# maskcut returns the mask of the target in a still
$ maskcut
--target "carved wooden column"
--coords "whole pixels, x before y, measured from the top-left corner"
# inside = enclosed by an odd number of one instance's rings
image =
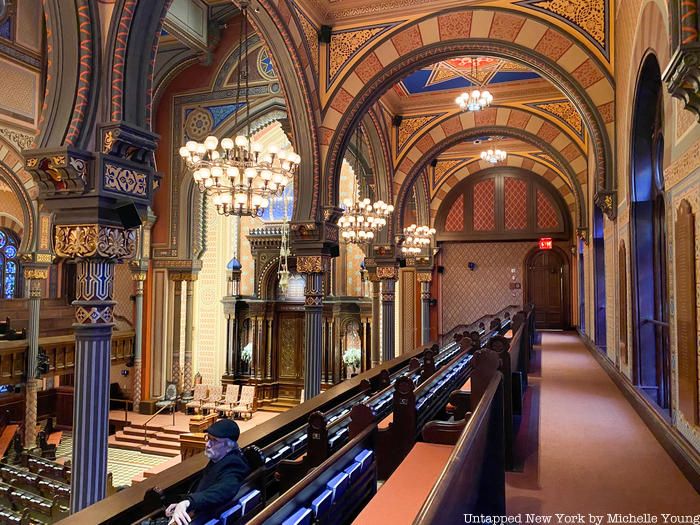
[[[197,279],[197,273],[188,273],[183,275],[186,286],[185,335],[184,359],[183,374],[183,381],[182,392],[189,393],[193,388],[193,370],[192,366],[193,356],[193,309],[194,283]]]
[[[98,224],[60,225],[55,228],[55,249],[58,256],[77,259],[76,299],[73,304],[76,308],[75,339],[75,374],[72,470],[80,475],[71,476],[71,511],[75,512],[103,498],[106,494],[111,340],[113,325],[113,294],[114,268],[116,260],[134,257],[136,250],[136,231],[114,226],[105,226]]]
[[[182,286],[184,275],[179,273],[170,273],[170,279],[174,284],[173,307],[172,338],[170,353],[171,361],[171,371],[169,379],[177,384],[178,393],[182,387],[180,362],[181,358],[180,350],[181,348],[181,338]]]
[[[144,283],[146,279],[147,273],[138,269],[132,271],[131,277],[135,285],[135,292],[134,296],[135,304],[135,330],[134,353],[133,408],[135,412],[139,412],[142,392],[141,374],[142,372],[142,349],[143,327],[143,307]]]
[[[41,291],[42,282],[48,277],[48,267],[25,267],[24,272],[25,283],[29,290],[29,317],[27,331],[28,347],[26,367],[25,408],[24,431],[24,448],[29,449],[35,447],[37,434],[37,395],[39,380],[39,375],[37,370],[40,326],[39,327],[40,313]]]
[[[395,284],[398,278],[398,269],[394,266],[377,266],[377,275],[381,282],[382,288],[381,292],[382,312],[382,362],[385,362],[395,357]]]
[[[430,340],[430,301],[431,297],[430,288],[432,277],[432,272],[417,272],[417,279],[421,286],[421,322],[422,344],[427,344]]]
[[[305,296],[305,374],[304,378],[305,400],[311,399],[320,393],[321,381],[323,322],[323,278],[325,270],[328,266],[328,257],[319,255],[315,256],[297,256],[297,271],[306,275]]]
[[[375,367],[379,365],[381,361],[381,357],[380,350],[381,346],[380,337],[380,281],[375,271],[369,274],[369,278],[371,283],[371,299],[372,311],[371,323],[372,327],[371,338],[371,367]]]

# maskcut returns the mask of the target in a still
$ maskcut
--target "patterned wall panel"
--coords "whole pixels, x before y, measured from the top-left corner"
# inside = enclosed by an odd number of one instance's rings
[[[401,312],[400,319],[401,325],[400,354],[412,351],[416,346],[418,342],[414,339],[415,333],[415,272],[413,269],[402,269],[400,272],[400,288],[402,296],[400,303]]]
[[[522,282],[523,263],[527,253],[536,245],[532,242],[515,242],[513,243],[446,243],[442,244],[443,264],[445,269],[442,279],[442,333],[446,332],[458,325],[474,321],[486,313],[492,313],[509,304],[522,304],[522,290],[510,290],[509,282]],[[467,266],[468,261],[476,263],[476,270],[470,271]]]
[[[494,230],[496,226],[495,215],[495,179],[486,179],[475,184],[473,188],[473,205],[472,207],[473,227],[475,231],[487,231]]]
[[[0,188],[0,214],[7,214],[21,224],[23,223],[23,213],[21,204],[12,190],[11,192],[9,186],[5,186],[8,191],[4,191]]]
[[[134,287],[130,271],[126,263],[116,264],[115,272],[113,298],[116,302],[113,310],[115,315],[121,317],[133,326],[134,320],[134,304],[131,298],[134,292]]]
[[[38,74],[5,60],[0,60],[0,77],[4,80],[0,84],[0,113],[24,123],[34,125],[37,114],[37,106]]]
[[[539,229],[546,229],[557,228],[559,225],[558,215],[556,209],[549,196],[538,188],[536,197],[537,203],[537,225]]]
[[[505,228],[508,230],[519,230],[527,228],[527,182],[523,180],[507,177],[504,184],[504,198]]]
[[[446,218],[445,227],[445,231],[450,232],[458,232],[464,230],[464,196],[460,195],[454,202]]]

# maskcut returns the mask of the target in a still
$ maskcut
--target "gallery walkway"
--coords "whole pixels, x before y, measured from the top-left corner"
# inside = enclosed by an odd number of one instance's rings
[[[507,473],[507,509],[509,514],[530,513],[545,515],[587,513],[603,515],[609,513],[700,514],[700,497],[603,369],[589,352],[576,334],[564,332],[542,332],[542,346],[536,348],[523,419],[518,437],[518,444],[523,472]]]

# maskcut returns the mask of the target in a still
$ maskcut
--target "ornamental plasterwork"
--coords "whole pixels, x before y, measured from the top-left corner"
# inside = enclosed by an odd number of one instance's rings
[[[525,0],[517,3],[522,6],[546,13],[564,22],[578,31],[592,43],[609,59],[609,41],[607,31],[609,6],[607,0]]]
[[[562,101],[556,101],[530,104],[530,105],[555,117],[576,132],[579,137],[583,140],[583,124],[581,116],[571,102],[564,100]]]
[[[416,274],[418,282],[431,282],[432,280],[432,273],[428,272],[417,272],[417,274]]]
[[[308,46],[315,74],[318,74],[319,68],[319,50],[318,31],[304,14],[298,9],[297,10],[298,18]]]
[[[689,148],[674,162],[664,170],[664,179],[666,189],[670,189],[696,170],[700,167],[700,141],[697,141]]]
[[[24,278],[28,280],[42,280],[48,278],[48,269],[30,268],[24,268]]]
[[[55,251],[58,256],[72,258],[99,257],[125,259],[133,258],[136,252],[136,230],[125,230],[119,227],[105,226],[94,224],[78,225],[56,226],[55,235]]]
[[[20,150],[30,149],[33,147],[34,139],[33,135],[4,127],[0,127],[0,136],[14,145]]]
[[[434,173],[433,188],[437,187],[439,183],[448,172],[463,161],[461,158],[456,160],[448,160],[438,161],[434,169]]]
[[[343,67],[354,55],[357,51],[370,41],[393,26],[395,24],[391,24],[352,30],[335,32],[331,36],[328,54],[328,62],[329,74],[328,83],[332,82],[337,74]]]
[[[394,266],[380,266],[376,268],[376,273],[379,279],[383,279],[394,280],[398,279],[398,269]]]
[[[323,259],[323,256],[297,256],[297,271],[300,273],[320,273],[324,272],[325,266]]]
[[[104,188],[107,189],[138,196],[147,197],[147,174],[135,170],[106,163],[104,177]]]
[[[411,137],[415,135],[417,131],[436,118],[440,115],[426,115],[417,117],[404,118],[398,128],[397,145],[397,150],[400,151],[406,144]]]

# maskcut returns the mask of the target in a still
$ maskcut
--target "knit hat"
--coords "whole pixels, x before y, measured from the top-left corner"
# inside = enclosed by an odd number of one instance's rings
[[[237,442],[240,435],[240,429],[237,423],[230,419],[220,419],[211,425],[207,430],[208,434],[217,438],[227,438]]]

